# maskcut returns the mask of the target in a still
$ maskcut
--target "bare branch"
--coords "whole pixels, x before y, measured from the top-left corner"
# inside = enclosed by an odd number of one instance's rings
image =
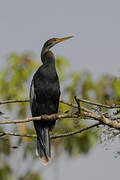
[[[0,105],[8,104],[13,103],[26,103],[27,102],[28,104],[29,100],[27,99],[23,100],[12,100],[0,101]],[[74,108],[78,108],[78,106],[76,104],[67,102],[62,100],[60,100],[60,103],[62,103]],[[91,112],[91,111],[84,107],[81,107],[82,110],[89,112]]]
[[[60,99],[60,103],[61,103],[65,104],[74,108],[77,108],[77,105],[73,103],[68,102],[61,100]]]
[[[79,100],[81,102],[93,105],[102,107],[111,109],[114,108],[120,108],[120,106],[111,106],[99,103],[92,102],[81,98],[76,97],[78,101]],[[22,103],[29,102],[29,99],[25,99],[23,100],[10,100],[0,101],[0,105],[4,104],[15,103]],[[63,101],[64,100],[60,100],[60,102],[69,106],[76,108],[77,108],[79,107],[75,104]]]
[[[96,123],[92,125],[86,127],[72,132],[61,134],[54,135],[50,136],[52,138],[50,139],[55,139],[65,137],[71,136],[76,134],[81,133],[85,131],[94,127],[96,127],[102,123],[97,122],[99,123]],[[3,136],[7,135],[12,136],[19,136],[24,137],[35,138],[38,137],[34,134],[30,135],[31,134],[22,134],[11,132],[0,132],[0,137]]]
[[[97,122],[99,123],[96,123],[92,125],[86,127],[72,132],[62,134],[56,135],[51,136],[52,139],[60,138],[74,135],[80,133],[84,132],[85,131],[94,127],[96,127],[100,125],[102,123]]]
[[[74,98],[77,104],[78,108],[78,113],[81,114],[81,108],[79,100],[76,95]]]
[[[65,114],[61,115],[54,114],[50,115],[42,115],[38,117],[34,117],[28,118],[21,120],[2,120],[1,119],[0,124],[9,124],[20,123],[24,123],[29,122],[35,120],[37,121],[38,119],[39,121],[44,119],[44,120],[48,121],[46,120],[54,120],[55,119],[56,120],[66,118],[79,118],[79,115],[74,114],[70,115],[72,114],[68,115],[63,115]]]
[[[116,129],[120,130],[120,123],[115,121],[112,121],[115,120],[120,119],[120,117],[119,115],[112,117],[112,119],[111,121],[111,117],[108,115],[104,116],[101,114],[99,114],[88,109],[81,106],[82,107],[80,107],[83,112],[82,113],[82,117],[80,113],[76,114],[65,114],[59,115],[55,114],[51,115],[43,115],[39,117],[25,118],[27,119],[19,120],[0,120],[0,124],[4,124],[17,123],[24,123],[29,122],[33,120],[43,120],[41,119],[47,120],[51,120],[56,119],[56,120],[60,119],[69,118],[74,118],[91,119],[96,120],[100,122],[101,123]],[[98,103],[94,103],[89,101],[78,98],[76,99],[80,101],[81,102],[87,103],[89,104],[98,106],[108,108],[117,108],[119,107],[110,106]],[[4,101],[0,101],[0,104],[15,103],[25,102],[29,102],[29,100],[25,99],[27,100],[12,100]],[[79,107],[75,104],[66,102],[62,100],[60,102],[72,107],[77,108]]]
[[[43,120],[43,119],[47,121],[48,120],[52,120],[56,119],[55,120],[67,118],[81,118],[81,115],[79,114],[69,114],[65,115],[63,114],[61,115],[54,114],[50,115],[44,115],[37,117],[28,118],[21,120],[2,120],[1,119],[0,124],[7,124],[20,123],[24,123],[29,122],[35,120]],[[90,119],[97,120],[101,123],[116,129],[119,129],[120,131],[120,123],[115,121],[111,120],[108,118],[102,115],[100,115],[94,112],[84,112],[83,110],[82,115],[82,119],[85,118],[83,119],[88,119],[88,118]]]
[[[60,103],[62,103],[74,108],[78,108],[78,106],[76,104],[67,102],[62,100],[60,100]],[[81,107],[81,110],[88,112],[92,112],[92,111],[84,107]]]
[[[108,118],[102,115],[99,115],[93,112],[87,113],[89,112],[83,112],[84,115],[87,119],[87,117],[90,118],[94,118],[92,119],[97,120],[102,123],[108,126],[113,128],[118,129],[120,130],[120,123],[115,121],[111,120]]]
[[[116,108],[120,108],[120,106],[111,106],[99,103],[95,103],[87,100],[85,100],[81,98],[77,98],[79,101],[85,103],[97,106],[106,108],[111,109]]]
[[[0,101],[0,105],[4,104],[17,103],[23,103],[21,102],[25,103],[23,102],[29,102],[29,100],[25,99],[27,100],[12,100]]]

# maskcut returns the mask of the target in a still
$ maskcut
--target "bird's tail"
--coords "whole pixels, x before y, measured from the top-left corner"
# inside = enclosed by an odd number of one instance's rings
[[[45,127],[47,126],[39,128],[39,131],[37,131],[37,144],[36,155],[40,157],[40,159],[44,165],[47,165],[49,160],[50,160],[51,156],[51,147],[50,138],[49,131],[49,127]]]

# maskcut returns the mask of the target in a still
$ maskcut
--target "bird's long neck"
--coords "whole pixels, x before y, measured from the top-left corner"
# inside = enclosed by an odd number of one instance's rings
[[[53,53],[52,54],[52,50],[51,52],[48,48],[44,48],[44,46],[41,53],[41,59],[43,63],[44,64],[48,64],[55,65],[55,57]]]

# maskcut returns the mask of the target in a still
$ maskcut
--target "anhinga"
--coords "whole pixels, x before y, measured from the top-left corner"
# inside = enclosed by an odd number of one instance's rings
[[[53,114],[58,112],[59,101],[60,93],[60,88],[58,76],[56,71],[55,62],[55,58],[54,54],[50,51],[50,47],[51,48],[58,43],[71,38],[73,37],[71,36],[59,39],[57,38],[53,38],[47,41],[44,45],[42,49],[41,56],[42,63],[43,63],[38,69],[34,75],[31,83],[30,92],[30,105],[33,118],[34,117],[46,114],[48,115]],[[51,131],[55,124],[55,120],[51,120],[47,121],[42,120],[40,121],[33,121],[37,136],[37,146],[36,153],[40,158],[45,165],[47,164],[51,157],[51,147],[50,140],[49,131]]]

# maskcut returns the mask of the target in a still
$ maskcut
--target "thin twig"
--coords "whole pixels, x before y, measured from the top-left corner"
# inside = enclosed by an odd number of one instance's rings
[[[29,100],[27,99],[25,100],[12,100],[0,101],[0,105],[4,104],[15,103],[22,103],[29,102]]]
[[[60,99],[60,103],[61,103],[65,104],[74,108],[77,108],[77,105],[73,103],[68,102],[61,100]]]
[[[86,127],[72,132],[61,134],[54,135],[50,136],[52,138],[50,139],[55,139],[64,137],[71,136],[76,134],[81,133],[84,131],[85,131],[94,127],[96,127],[102,123],[97,122],[99,123],[96,123],[92,125]],[[0,132],[0,137],[3,136],[7,135],[12,136],[19,136],[23,137],[36,138],[36,135],[35,134],[29,135],[31,134],[22,134],[11,132]]]
[[[114,108],[120,108],[120,106],[111,106],[99,103],[91,102],[91,101],[80,98],[77,97],[78,100],[84,103],[87,103],[93,105],[102,107],[111,109]],[[24,99],[26,100],[10,100],[0,101],[0,105],[4,104],[13,103],[22,103],[29,102],[29,99]],[[59,101],[62,103],[68,105],[72,107],[77,108],[77,105],[76,105],[72,103],[66,102],[62,100]]]
[[[99,103],[92,102],[87,100],[85,100],[81,98],[77,98],[79,101],[85,103],[93,105],[102,107],[110,109],[116,108],[120,108],[120,106],[111,106]]]
[[[62,100],[60,100],[60,103],[62,103],[74,108],[78,108],[78,106],[76,104],[67,102]],[[92,112],[92,111],[86,108],[81,106],[81,110],[84,111],[88,112]]]
[[[78,114],[81,114],[81,109],[79,99],[78,101],[77,96],[74,96],[74,98],[77,104],[78,108]]]
[[[92,125],[86,127],[72,132],[62,134],[56,135],[51,136],[52,139],[60,138],[74,135],[79,133],[83,133],[82,132],[94,127],[98,127],[101,123],[99,122],[97,123],[96,123]]]
[[[23,100],[12,100],[0,101],[0,105],[8,104],[13,103],[26,103],[27,102],[28,104],[29,100],[27,99]],[[60,100],[60,103],[62,103],[74,108],[78,108],[78,106],[76,104],[67,102],[62,100]],[[91,111],[86,108],[82,107],[80,108],[85,111],[89,112]]]

